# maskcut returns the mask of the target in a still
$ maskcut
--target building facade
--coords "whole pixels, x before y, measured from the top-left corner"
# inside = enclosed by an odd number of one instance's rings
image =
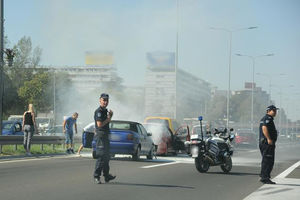
[[[148,66],[146,71],[145,88],[145,116],[161,116],[174,118],[178,120],[183,120],[183,118],[192,117],[197,117],[200,115],[204,115],[206,111],[206,103],[210,100],[211,92],[210,84],[194,75],[183,70],[175,68],[175,54],[167,52],[155,52],[147,54],[148,62]]]

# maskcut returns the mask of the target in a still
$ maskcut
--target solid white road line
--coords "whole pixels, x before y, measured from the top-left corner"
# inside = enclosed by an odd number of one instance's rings
[[[299,166],[300,166],[300,161],[299,161],[293,165],[277,176],[274,178],[285,178],[287,176],[295,169]]]
[[[174,162],[166,163],[154,165],[144,166],[140,168],[142,168],[146,169],[151,168],[163,166],[172,165],[177,164],[182,162],[176,161]]]
[[[79,157],[77,156],[73,155],[75,156],[54,156],[41,158],[37,158],[33,157],[20,159],[16,160],[0,160],[0,164],[15,163],[22,162],[35,161],[46,160],[50,159],[63,158],[68,158]]]
[[[293,165],[277,176],[273,179],[277,184],[273,185],[265,184],[258,189],[254,192],[247,196],[244,200],[271,200],[269,199],[276,200],[288,199],[291,200],[299,200],[300,195],[300,191],[299,187],[300,183],[300,179],[292,178],[284,178],[287,176],[295,169],[299,166],[300,166],[300,161],[299,161]]]

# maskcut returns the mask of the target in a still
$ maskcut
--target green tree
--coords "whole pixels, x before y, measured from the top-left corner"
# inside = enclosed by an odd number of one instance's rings
[[[44,112],[50,111],[51,107],[50,109],[51,104],[49,103],[49,99],[51,99],[51,95],[50,92],[51,88],[49,87],[48,86],[50,82],[49,73],[42,72],[44,73],[39,73],[34,75],[32,79],[28,81],[25,81],[23,86],[19,88],[18,93],[19,96],[23,102],[27,105],[30,103],[32,103],[37,107],[39,111]]]
[[[44,70],[37,70],[36,67],[40,61],[42,50],[38,47],[32,48],[31,38],[24,36],[19,40],[17,44],[13,46],[14,55],[15,53],[13,64],[10,68],[6,65],[4,66],[5,70],[4,88],[4,92],[3,105],[4,103],[3,112],[5,117],[11,114],[23,114],[24,110],[27,106],[27,102],[23,101],[25,99],[18,97],[19,89],[24,86],[24,83],[30,81],[35,74],[43,73]],[[6,36],[5,43],[6,49],[10,43]]]

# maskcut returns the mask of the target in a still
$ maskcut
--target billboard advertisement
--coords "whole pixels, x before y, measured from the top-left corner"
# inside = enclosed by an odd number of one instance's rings
[[[90,51],[91,52],[86,52],[85,60],[85,64],[88,65],[95,66],[108,65],[112,65],[114,64],[114,60],[113,53],[111,52],[106,52]]]
[[[158,71],[174,71],[175,69],[175,53],[169,52],[150,52],[152,53],[147,53],[148,69]]]

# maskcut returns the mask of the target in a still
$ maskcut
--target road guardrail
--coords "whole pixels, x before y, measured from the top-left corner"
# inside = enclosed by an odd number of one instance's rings
[[[41,146],[42,151],[43,149],[43,144],[52,144],[54,150],[54,145],[59,144],[64,144],[65,142],[65,137],[63,136],[45,136],[35,135],[32,137],[31,144],[40,144]],[[0,136],[0,153],[2,153],[2,145],[15,145],[15,149],[17,149],[16,145],[21,144],[23,144],[24,136],[14,136],[8,135],[10,136]],[[74,143],[78,143],[81,142],[81,137],[74,137]]]

